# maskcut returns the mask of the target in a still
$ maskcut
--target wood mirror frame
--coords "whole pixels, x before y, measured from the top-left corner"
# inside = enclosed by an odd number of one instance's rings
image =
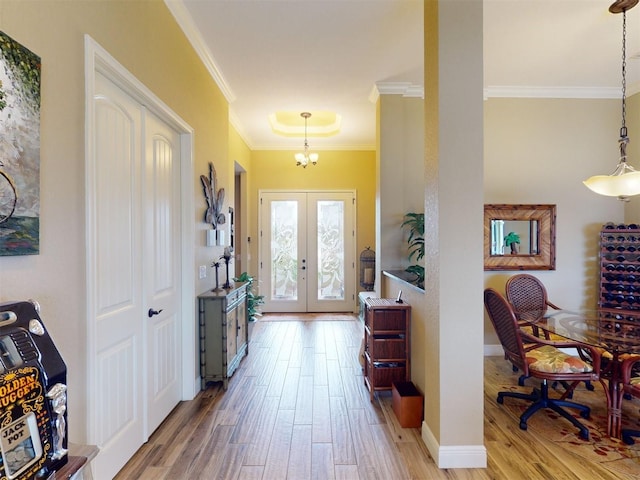
[[[555,270],[555,238],[556,216],[556,205],[547,204],[543,205],[488,204],[484,205],[484,270]],[[524,221],[536,226],[532,241],[537,247],[534,252],[510,254],[492,254],[492,224],[494,220],[515,221]]]

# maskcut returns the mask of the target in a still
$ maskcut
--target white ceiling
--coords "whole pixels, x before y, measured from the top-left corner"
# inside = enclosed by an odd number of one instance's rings
[[[231,122],[252,149],[301,149],[302,139],[279,136],[271,130],[268,116],[278,111],[333,111],[342,116],[342,129],[338,135],[322,138],[308,137],[312,150],[373,148],[375,144],[375,105],[371,100],[377,84],[380,91],[402,91],[409,95],[420,95],[423,83],[423,0],[164,0],[229,100]],[[486,95],[620,98],[622,15],[609,14],[608,9],[613,0],[484,0],[484,82]],[[627,12],[627,55],[633,58],[627,61],[627,95],[640,91],[640,11],[639,7]],[[311,131],[313,116],[309,121]]]

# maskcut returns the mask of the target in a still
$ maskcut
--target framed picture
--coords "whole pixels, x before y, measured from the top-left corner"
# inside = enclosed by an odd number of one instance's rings
[[[39,254],[40,162],[40,90],[41,68],[40,57],[0,31],[0,256]]]

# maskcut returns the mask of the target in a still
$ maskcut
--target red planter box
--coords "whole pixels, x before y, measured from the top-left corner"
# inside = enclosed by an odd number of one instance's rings
[[[417,389],[412,382],[393,382],[392,389],[392,404],[393,410],[402,428],[420,428],[423,417],[423,411],[424,397]]]

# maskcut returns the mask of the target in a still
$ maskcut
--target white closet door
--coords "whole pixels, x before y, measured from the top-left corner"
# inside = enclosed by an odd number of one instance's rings
[[[100,73],[96,73],[93,103],[94,154],[88,161],[90,198],[88,236],[92,244],[90,257],[94,298],[91,302],[89,362],[90,390],[89,395],[90,439],[99,446],[100,452],[93,465],[97,480],[112,478],[137,450],[178,402],[181,394],[180,369],[181,349],[179,301],[181,295],[180,232],[180,140],[178,134]]]
[[[180,232],[179,145],[180,135],[154,115],[147,111],[145,118],[146,157],[144,191],[144,247],[142,256],[144,261],[143,282],[146,297],[145,310],[146,332],[147,390],[145,400],[147,404],[148,436],[156,429],[180,400],[181,388],[179,375],[181,335],[180,326]]]

